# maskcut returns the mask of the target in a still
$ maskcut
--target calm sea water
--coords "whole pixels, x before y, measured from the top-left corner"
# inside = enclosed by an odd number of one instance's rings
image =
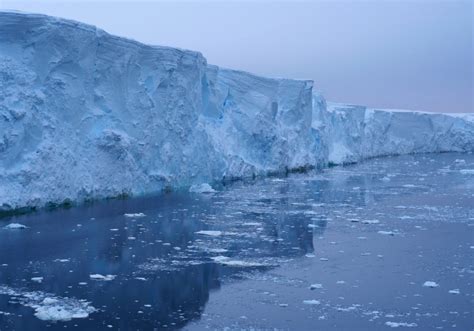
[[[174,193],[152,197],[100,202],[93,205],[0,219],[0,330],[175,330],[242,330],[380,330],[393,328],[422,330],[445,329],[473,330],[474,323],[474,154],[438,154],[377,159],[351,166],[327,169],[321,172],[235,183],[212,194]],[[4,229],[11,222],[25,225],[27,229]]]

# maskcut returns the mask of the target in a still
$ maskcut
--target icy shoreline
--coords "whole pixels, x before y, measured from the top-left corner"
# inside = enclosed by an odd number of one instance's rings
[[[348,163],[385,155],[436,152],[474,152],[474,114],[433,114],[421,112],[370,109],[362,106],[327,104],[323,96],[313,90],[313,82],[287,79],[272,79],[210,65],[200,53],[167,47],[151,46],[109,34],[90,25],[42,15],[11,12],[0,12],[0,158],[0,213],[121,196],[140,195],[196,185],[276,174],[284,174],[290,171]]]

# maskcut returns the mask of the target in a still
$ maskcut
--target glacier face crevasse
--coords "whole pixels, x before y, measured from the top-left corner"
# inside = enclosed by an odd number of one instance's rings
[[[267,78],[209,65],[200,53],[166,47],[151,46],[115,36],[89,25],[42,15],[2,12],[0,16],[0,209],[6,210],[28,206],[42,206],[49,202],[59,203],[67,199],[78,201],[128,194],[144,194],[159,191],[168,187],[186,187],[201,183],[284,172],[293,169],[357,161],[368,157],[406,153],[474,150],[474,119],[472,115],[436,114],[416,112],[376,110],[358,106],[328,104],[320,94],[313,91],[313,81]]]

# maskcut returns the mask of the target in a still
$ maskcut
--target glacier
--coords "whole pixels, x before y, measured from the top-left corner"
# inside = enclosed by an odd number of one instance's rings
[[[372,157],[412,153],[443,152],[474,152],[474,114],[440,114],[411,111],[373,109],[361,106],[329,103],[314,87],[311,80],[273,79],[210,65],[201,53],[168,47],[146,45],[136,41],[111,35],[91,25],[44,15],[15,12],[0,12],[0,213],[6,213],[22,208],[32,208],[112,197],[148,194],[165,190],[195,187],[205,184],[259,176],[285,174],[290,171],[356,162]]]

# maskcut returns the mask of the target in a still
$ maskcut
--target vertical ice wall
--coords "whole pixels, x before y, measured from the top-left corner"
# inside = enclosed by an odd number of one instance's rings
[[[319,112],[314,112],[313,125],[322,132],[327,150],[327,159],[329,163],[339,164],[356,162],[365,159],[380,156],[419,153],[456,151],[457,152],[474,152],[474,114],[456,114],[450,113],[442,114],[413,111],[372,109],[362,106],[329,103],[321,107]],[[315,101],[321,98],[317,93],[314,97]]]
[[[248,73],[220,68],[216,66],[208,66],[204,98],[203,122],[215,148],[224,158],[226,162],[225,177],[231,178],[272,173],[281,173],[291,169],[309,167],[319,164],[321,143],[318,139],[316,130],[311,126],[312,118],[312,82],[283,79],[272,79],[256,76]]]
[[[47,203],[60,203],[67,199],[77,201],[128,194],[144,194],[159,191],[167,187],[186,187],[193,184],[278,173],[336,163],[354,162],[365,158],[391,154],[474,150],[474,116],[375,110],[360,106],[327,104],[323,96],[313,91],[313,82],[284,79],[272,79],[209,65],[200,53],[165,47],[148,46],[134,41],[110,35],[92,26],[42,15],[1,12],[0,17],[0,212],[26,206],[41,206]]]
[[[40,15],[15,13],[0,13],[0,207],[5,210],[18,207],[43,205],[48,202],[60,203],[66,199],[81,200],[128,194],[142,194],[159,191],[166,187],[184,187],[195,183],[284,171],[290,168],[313,165],[318,161],[317,145],[312,137],[311,118],[311,82],[269,79],[206,65],[206,61],[200,53],[164,47],[154,47],[111,35],[86,24]]]

